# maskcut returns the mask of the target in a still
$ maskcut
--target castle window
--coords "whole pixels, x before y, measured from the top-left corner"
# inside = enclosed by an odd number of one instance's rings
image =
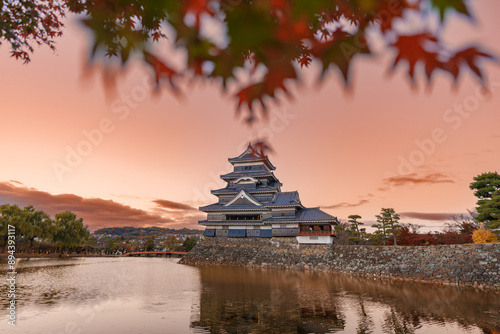
[[[226,215],[226,220],[261,220],[261,215],[259,214],[256,214],[252,215]]]

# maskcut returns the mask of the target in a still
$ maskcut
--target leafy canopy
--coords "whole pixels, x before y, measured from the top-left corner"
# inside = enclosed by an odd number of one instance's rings
[[[471,18],[466,0],[197,0],[170,1],[150,0],[46,0],[22,1],[2,2],[1,12],[0,39],[10,43],[13,56],[29,62],[33,44],[45,44],[54,49],[54,39],[62,34],[62,17],[68,12],[78,14],[82,22],[92,33],[91,60],[99,60],[104,57],[115,58],[125,67],[134,58],[139,58],[153,71],[158,87],[164,85],[175,93],[179,93],[179,79],[186,77],[217,80],[225,90],[232,83],[238,108],[246,107],[249,112],[247,120],[254,121],[256,104],[265,111],[269,101],[277,101],[280,93],[289,94],[288,82],[298,82],[300,70],[315,61],[321,66],[320,79],[334,70],[340,75],[346,86],[350,84],[352,63],[361,55],[373,56],[370,35],[385,41],[386,51],[394,51],[393,69],[402,62],[408,63],[408,77],[413,81],[420,63],[426,78],[430,81],[436,71],[448,73],[456,80],[463,69],[467,68],[483,81],[483,75],[479,63],[482,58],[493,58],[477,46],[466,46],[455,49],[448,48],[440,33],[450,13],[457,13],[464,18]],[[166,39],[175,47],[184,52],[183,63],[176,67],[153,47],[151,43]],[[411,32],[403,26],[418,17],[426,28]],[[440,23],[437,29],[428,24],[434,17]]]

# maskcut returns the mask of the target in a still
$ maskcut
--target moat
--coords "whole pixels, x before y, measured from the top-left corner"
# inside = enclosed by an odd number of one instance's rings
[[[6,284],[1,285],[0,330],[12,333],[494,333],[500,331],[500,293],[492,291],[358,278],[317,272],[219,267],[195,267],[178,264],[178,258],[70,258],[66,259],[40,259],[20,260],[17,265],[17,309],[18,319],[16,328],[7,327],[7,303]]]

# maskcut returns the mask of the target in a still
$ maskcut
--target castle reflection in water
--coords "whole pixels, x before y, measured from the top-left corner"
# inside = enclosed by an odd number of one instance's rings
[[[192,329],[196,332],[225,333],[333,333],[341,331],[347,333],[411,333],[420,332],[431,333],[453,332],[500,333],[500,294],[493,292],[480,293],[476,290],[451,287],[392,282],[319,273],[257,269],[250,270],[239,268],[201,267],[199,271],[202,284],[199,311],[193,312]]]

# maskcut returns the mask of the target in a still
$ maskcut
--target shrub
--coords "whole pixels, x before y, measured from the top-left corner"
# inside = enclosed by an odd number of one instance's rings
[[[498,242],[496,235],[489,231],[483,229],[479,229],[475,231],[474,230],[472,237],[473,241],[477,244],[480,243],[485,243]]]

